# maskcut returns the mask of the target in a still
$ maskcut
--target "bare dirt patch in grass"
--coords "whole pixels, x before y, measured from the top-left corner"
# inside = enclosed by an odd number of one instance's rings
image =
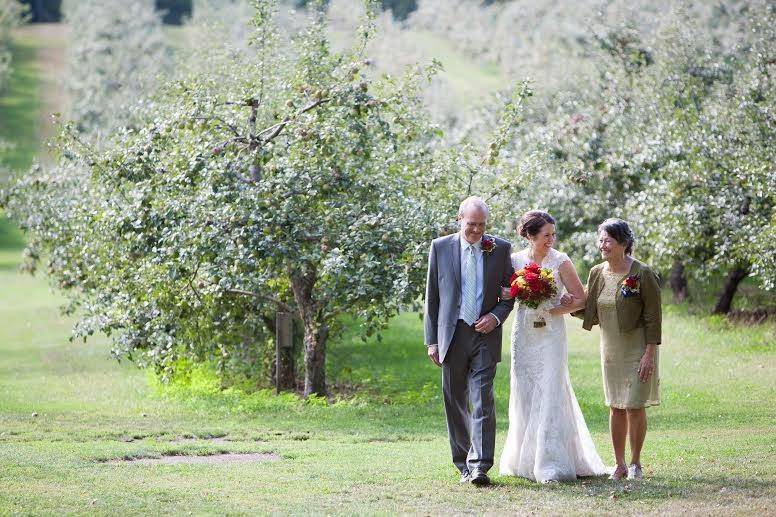
[[[104,463],[113,465],[128,464],[210,464],[236,463],[269,462],[281,460],[280,456],[274,453],[220,453],[222,454],[202,455],[173,455],[158,457],[146,457],[115,460],[111,460]]]

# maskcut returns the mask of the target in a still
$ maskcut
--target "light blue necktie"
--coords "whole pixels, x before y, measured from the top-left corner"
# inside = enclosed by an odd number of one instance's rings
[[[467,324],[472,325],[478,318],[479,314],[479,310],[476,306],[477,290],[477,278],[475,249],[475,245],[468,245],[465,257],[463,270],[466,280],[465,285],[465,289],[462,294],[462,305],[463,319]]]

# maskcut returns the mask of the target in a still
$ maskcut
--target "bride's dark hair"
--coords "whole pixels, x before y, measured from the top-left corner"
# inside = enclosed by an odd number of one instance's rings
[[[538,210],[532,210],[523,214],[521,218],[518,230],[519,234],[526,239],[529,235],[534,236],[538,234],[542,227],[546,224],[556,224],[556,222],[552,216],[546,212]]]

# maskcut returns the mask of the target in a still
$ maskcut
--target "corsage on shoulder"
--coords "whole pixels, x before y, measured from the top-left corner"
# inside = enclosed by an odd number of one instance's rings
[[[640,275],[636,274],[637,275],[631,275],[626,277],[622,283],[621,288],[621,293],[624,298],[636,295],[640,293]]]

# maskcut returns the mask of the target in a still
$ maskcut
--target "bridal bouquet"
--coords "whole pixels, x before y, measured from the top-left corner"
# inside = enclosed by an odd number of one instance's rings
[[[512,297],[529,308],[538,309],[541,303],[554,297],[557,293],[557,288],[552,270],[548,268],[542,268],[535,263],[531,262],[522,268],[514,272],[510,280],[510,292]]]

